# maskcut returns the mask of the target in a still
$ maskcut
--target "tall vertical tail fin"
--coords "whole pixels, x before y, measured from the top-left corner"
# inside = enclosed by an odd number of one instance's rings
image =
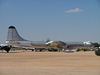
[[[28,41],[24,39],[18,34],[18,33],[15,27],[14,26],[10,26],[8,29],[7,40],[5,40],[10,42],[11,41]]]

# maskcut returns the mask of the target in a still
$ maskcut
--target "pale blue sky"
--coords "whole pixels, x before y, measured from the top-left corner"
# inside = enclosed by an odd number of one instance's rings
[[[0,0],[0,43],[2,43],[6,40],[8,29],[8,27],[12,25],[16,27],[20,35],[24,38],[30,40],[46,40],[47,38],[51,38],[49,39],[53,40],[69,41],[80,42],[84,41],[99,42],[100,44],[100,0]]]

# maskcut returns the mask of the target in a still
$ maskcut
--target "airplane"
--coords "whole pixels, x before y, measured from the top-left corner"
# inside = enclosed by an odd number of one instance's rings
[[[50,49],[55,50],[56,47],[56,49],[59,48],[63,48],[64,47],[65,48],[66,47],[66,43],[59,41],[49,41],[51,40],[47,41],[30,41],[22,38],[18,33],[15,27],[14,26],[10,26],[8,29],[8,31],[6,43],[11,45],[16,46],[23,49],[26,49],[37,50],[35,51],[40,50],[41,51],[45,49],[52,50]]]
[[[10,26],[8,29],[8,31],[6,43],[11,45],[15,47],[17,47],[21,49],[27,49],[25,50],[29,49],[33,51],[41,50],[39,51],[41,51],[45,49],[46,50],[53,51],[57,50],[58,51],[60,49],[65,49],[65,50],[70,47],[77,46],[91,46],[92,44],[90,41],[86,42],[69,42],[55,41],[49,41],[51,40],[43,41],[30,41],[22,38],[17,31],[17,30],[14,26]]]
[[[7,51],[8,54],[12,46],[8,44],[0,44],[0,50],[4,50]]]

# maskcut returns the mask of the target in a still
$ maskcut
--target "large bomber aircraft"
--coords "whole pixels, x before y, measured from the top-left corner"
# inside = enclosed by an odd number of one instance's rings
[[[22,38],[18,33],[15,27],[14,26],[10,26],[8,29],[8,31],[6,43],[12,45],[12,46],[16,46],[23,49],[24,48],[25,49],[29,49],[34,50],[32,49],[37,50],[43,51],[41,50],[45,49],[52,50],[50,49],[54,50],[59,48],[63,48],[64,47],[65,48],[66,46],[67,48],[66,43],[59,41],[30,41]]]
[[[80,46],[78,47],[83,46],[92,45],[91,42],[69,42],[55,41],[49,41],[51,40],[47,41],[30,41],[22,38],[18,33],[15,27],[14,26],[10,26],[8,29],[8,31],[6,43],[12,45],[12,47],[17,47],[21,49],[31,49],[32,51],[35,50],[35,51],[40,50],[41,51],[45,49],[46,50],[53,51],[57,50],[55,51],[58,51],[62,49],[68,49],[66,48],[73,46],[71,47],[76,46]]]

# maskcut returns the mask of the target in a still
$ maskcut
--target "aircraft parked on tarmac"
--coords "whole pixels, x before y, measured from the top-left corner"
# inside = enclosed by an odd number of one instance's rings
[[[65,49],[69,47],[70,46],[83,46],[92,45],[92,43],[88,41],[89,42],[69,42],[55,41],[49,41],[51,40],[47,41],[49,40],[45,41],[30,41],[22,38],[18,33],[15,27],[14,26],[10,26],[8,29],[8,31],[6,43],[12,45],[12,47],[17,47],[22,49],[26,49],[37,50],[35,51],[40,50],[41,51],[45,49],[52,51],[55,50],[53,51],[57,50],[58,51],[60,49]]]
[[[56,48],[56,49],[60,47],[60,48],[65,47],[66,47],[66,44],[64,42],[58,41],[49,41],[51,40],[47,41],[30,41],[22,38],[18,33],[15,27],[14,26],[10,26],[8,29],[8,33],[6,43],[10,44],[14,46],[18,46],[19,48],[28,49],[32,49],[30,50],[36,49],[37,51],[37,49],[41,51],[41,50],[46,49],[52,49],[52,50]]]

